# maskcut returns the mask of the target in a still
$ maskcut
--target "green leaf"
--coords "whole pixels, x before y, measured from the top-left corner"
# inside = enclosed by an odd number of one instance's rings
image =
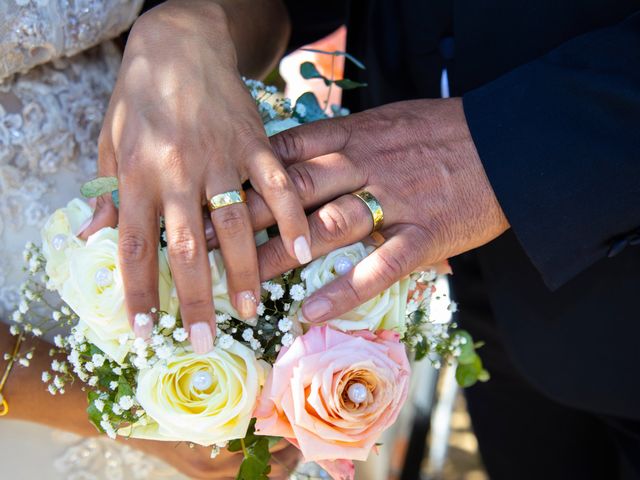
[[[236,480],[268,480],[268,474],[270,471],[269,464],[266,465],[255,456],[250,455],[245,457],[241,464],[237,475]]]
[[[327,118],[327,116],[321,108],[315,95],[310,92],[306,92],[299,97],[296,101],[296,105],[300,104],[304,105],[305,109],[306,109],[304,119],[303,119],[305,123],[311,122],[322,119]]]
[[[317,69],[315,65],[311,62],[303,62],[300,66],[300,73],[303,78],[308,79],[319,78],[326,79]]]
[[[89,404],[87,408],[87,412],[90,423],[94,425],[99,432],[104,433],[104,431],[100,425],[102,418],[102,414],[95,406],[95,400],[100,396],[94,391],[88,391],[88,400]]]
[[[326,51],[318,49],[307,48],[303,48],[300,50],[316,53],[328,55],[339,56],[343,56],[346,58],[359,68],[364,70],[366,68],[364,64],[351,55],[345,52],[341,51]]]
[[[474,354],[474,358],[471,362],[464,364],[458,364],[455,375],[457,382],[461,387],[466,388],[472,386],[479,380],[481,376],[484,377],[489,374],[483,368],[482,362],[480,358],[477,354]]]
[[[356,82],[358,81],[353,81],[349,79],[340,79],[342,80],[338,80],[334,81],[335,84],[341,88],[345,90],[349,90],[362,87],[366,87],[367,85],[366,83]]]
[[[459,364],[468,364],[474,362],[477,355],[475,351],[474,343],[471,335],[467,331],[463,330],[456,330],[454,334],[460,339],[465,338],[465,343],[459,346],[461,353],[457,359]]]
[[[82,185],[80,190],[82,195],[86,198],[94,198],[118,189],[118,181],[116,177],[98,177]]]

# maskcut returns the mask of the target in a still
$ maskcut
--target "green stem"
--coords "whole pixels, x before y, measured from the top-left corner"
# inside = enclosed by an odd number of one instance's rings
[[[248,458],[249,456],[244,440],[245,439],[240,439],[241,447],[243,452],[244,458]]]

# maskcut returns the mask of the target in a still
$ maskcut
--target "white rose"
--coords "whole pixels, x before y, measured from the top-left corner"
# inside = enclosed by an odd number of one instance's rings
[[[217,347],[205,355],[196,355],[188,346],[185,352],[172,356],[164,367],[159,361],[153,367],[139,371],[136,394],[136,398],[149,418],[144,420],[120,433],[137,438],[170,441],[185,441],[207,446],[245,437],[261,388],[268,373],[266,363],[256,360],[254,353],[248,348],[235,340],[227,349]]]
[[[82,246],[84,242],[76,236],[80,229],[92,217],[92,210],[87,203],[79,199],[73,199],[63,208],[56,210],[47,221],[41,230],[42,252],[46,260],[45,270],[48,277],[47,288],[54,290],[59,290],[67,279],[69,272],[67,255],[69,251]]]
[[[129,334],[131,330],[128,320],[125,304],[123,283],[118,260],[118,231],[112,228],[104,228],[90,236],[85,246],[74,250],[69,256],[69,277],[62,288],[61,297],[74,311],[80,318],[81,323],[86,327],[86,338],[117,362],[121,363],[126,355],[129,347],[127,343],[121,344],[118,338],[125,334]],[[159,287],[160,309],[173,314],[169,304],[173,283],[165,253],[159,252]]]
[[[334,327],[342,331],[361,330],[394,330],[404,334],[406,327],[406,311],[409,286],[409,278],[407,277],[395,283],[389,288],[353,310],[327,322]],[[334,267],[338,266],[339,273],[346,273],[348,265],[354,266],[375,249],[366,246],[360,242],[352,245],[338,249],[310,263],[303,271],[302,276],[308,296],[339,276]],[[305,322],[301,309],[297,308],[296,312],[300,321]]]

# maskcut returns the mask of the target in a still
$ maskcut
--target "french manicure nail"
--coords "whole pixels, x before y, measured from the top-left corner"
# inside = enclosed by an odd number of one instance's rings
[[[213,349],[213,336],[209,324],[205,322],[200,322],[192,325],[190,331],[191,344],[195,353],[199,355],[205,354],[209,352]]]
[[[311,322],[316,322],[330,311],[331,307],[331,303],[327,300],[323,298],[318,298],[310,301],[305,302],[302,307],[303,317],[304,315],[305,319]]]
[[[312,257],[309,244],[304,236],[300,236],[295,239],[293,246],[294,246],[294,251],[297,259],[300,264],[306,264],[312,261]]]
[[[249,291],[244,291],[236,294],[236,304],[239,312],[241,316],[245,319],[250,318],[255,316],[256,312],[257,305],[257,301],[255,296],[253,292]]]
[[[141,338],[146,339],[150,337],[153,327],[153,320],[150,314],[146,313],[139,313],[134,316],[133,328],[135,336]]]

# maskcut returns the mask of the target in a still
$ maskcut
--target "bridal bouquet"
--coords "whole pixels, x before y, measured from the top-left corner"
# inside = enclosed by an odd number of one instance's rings
[[[222,448],[242,452],[244,458],[237,479],[266,479],[269,473],[269,448],[282,437],[299,448],[305,461],[316,461],[335,478],[353,478],[353,460],[366,460],[384,430],[394,424],[409,392],[411,351],[417,360],[427,356],[436,367],[443,361],[458,361],[457,379],[464,385],[488,378],[469,335],[449,323],[435,323],[431,317],[431,301],[437,296],[435,271],[416,272],[355,309],[318,327],[306,324],[300,308],[306,297],[338,276],[343,275],[375,249],[364,242],[348,246],[263,283],[257,321],[251,324],[242,321],[229,300],[224,261],[218,250],[208,253],[218,328],[214,350],[201,356],[194,353],[179,314],[180,307],[162,238],[158,243],[160,305],[154,311],[137,313],[135,321],[141,323],[155,322],[150,339],[135,338],[127,319],[122,279],[118,262],[118,228],[104,228],[83,241],[73,234],[93,213],[88,203],[76,198],[50,216],[43,229],[40,245],[29,243],[24,253],[29,276],[22,288],[22,302],[13,317],[12,333],[39,336],[58,328],[50,371],[41,376],[51,394],[62,394],[68,382],[81,381],[88,395],[88,419],[106,435],[191,443],[211,447],[213,458]],[[304,95],[294,105],[260,82],[246,81],[270,134],[325,115],[314,96]],[[117,186],[112,179],[99,179],[84,186],[82,192],[91,197],[111,191],[117,203]],[[255,236],[258,244],[269,238],[266,231]],[[34,352],[28,352],[19,362],[26,366]]]

